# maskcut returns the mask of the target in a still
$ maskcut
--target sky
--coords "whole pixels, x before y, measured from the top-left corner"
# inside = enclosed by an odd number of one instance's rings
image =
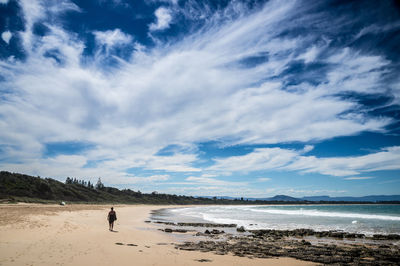
[[[199,196],[266,197],[282,194],[298,197],[319,195],[340,196],[385,195],[400,194],[400,6],[398,1],[311,1],[289,1],[143,0],[0,0],[0,170],[52,178],[62,181],[69,177],[95,182],[100,178],[106,186],[152,192]]]

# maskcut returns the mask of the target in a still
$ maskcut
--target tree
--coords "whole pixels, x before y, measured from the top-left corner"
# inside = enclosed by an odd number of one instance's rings
[[[69,177],[68,176],[65,182],[67,184],[71,184],[72,183],[72,179]]]
[[[103,189],[104,188],[104,184],[101,182],[101,178],[99,178],[96,184],[96,189],[99,190]]]

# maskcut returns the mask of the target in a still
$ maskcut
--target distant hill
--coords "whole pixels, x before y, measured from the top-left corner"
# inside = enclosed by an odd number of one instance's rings
[[[102,184],[95,187],[92,184],[74,179],[68,178],[65,183],[49,178],[42,178],[16,173],[0,171],[0,201],[48,202],[62,201],[73,202],[100,203],[131,203],[154,204],[256,204],[289,204],[298,203],[307,204],[311,203],[368,202],[400,202],[400,195],[391,195],[393,196],[380,195],[360,197],[341,197],[315,196],[299,198],[292,197],[285,195],[278,195],[268,198],[244,198],[222,197],[201,197],[181,196],[154,192],[152,193],[144,193],[127,189],[120,190],[112,187],[106,187]]]
[[[294,202],[301,201],[300,199],[284,195],[276,195],[276,196],[269,198],[264,198],[260,200],[273,201],[283,201]]]
[[[120,190],[115,188],[100,186],[97,190],[94,186],[70,179],[68,183],[64,183],[50,178],[42,178],[21,174],[2,171],[0,173],[0,198],[4,201],[44,202],[64,201],[69,202],[107,203],[133,203],[156,204],[211,204],[215,202],[211,199],[198,199],[193,197],[164,194],[160,194],[155,192],[148,194],[128,189]]]
[[[254,201],[277,202],[282,202],[305,203],[309,202],[314,203],[323,202],[321,203],[330,202],[361,202],[365,203],[370,202],[370,203],[383,202],[400,202],[400,195],[374,195],[359,197],[341,197],[319,196],[306,196],[301,198],[297,198],[285,195],[277,195],[273,197],[263,198],[244,198],[244,200],[249,201]],[[238,198],[223,196],[224,197],[217,197],[223,199],[228,199],[233,200]],[[211,196],[206,198],[212,198]]]
[[[364,202],[375,202],[396,201],[400,201],[400,195],[369,195],[371,196],[355,197],[340,197],[320,196],[316,196],[304,197],[300,198],[300,200],[313,201],[350,201],[355,202],[353,201]]]
[[[31,176],[23,174],[0,171],[0,202],[34,202],[51,203],[63,201],[68,202],[93,203],[121,203],[162,204],[181,204],[179,205],[192,204],[249,204],[249,201],[242,199],[231,199],[212,197],[201,197],[181,196],[154,192],[152,193],[144,193],[127,189],[120,190],[112,187],[106,187],[102,184],[93,185],[82,180],[67,178],[65,183],[49,178],[43,178]],[[285,201],[268,201],[255,200],[250,204],[273,204],[275,203],[284,204]]]

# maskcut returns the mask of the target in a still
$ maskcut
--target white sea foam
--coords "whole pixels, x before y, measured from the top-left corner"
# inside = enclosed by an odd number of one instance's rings
[[[272,209],[258,209],[252,208],[248,210],[255,212],[260,212],[272,214],[290,215],[299,216],[304,216],[323,217],[346,218],[369,219],[383,220],[390,221],[400,221],[400,217],[398,216],[381,215],[369,214],[354,213],[334,212],[328,212],[313,210],[306,210],[302,209],[296,210]]]
[[[203,219],[209,221],[216,223],[227,224],[236,224],[239,226],[247,226],[249,222],[250,221],[241,220],[237,219],[221,218],[216,217],[212,215],[207,214],[203,214]]]
[[[363,233],[367,235],[378,234],[400,233],[400,215],[397,214],[397,209],[391,206],[340,206],[336,205],[332,206],[298,206],[294,205],[276,206],[209,206],[180,208],[171,211],[175,217],[175,221],[205,221],[217,223],[236,224],[239,226],[243,226],[247,229],[267,229],[290,230],[301,228],[306,228],[318,231],[337,230],[358,233]],[[384,214],[383,211],[392,211]]]

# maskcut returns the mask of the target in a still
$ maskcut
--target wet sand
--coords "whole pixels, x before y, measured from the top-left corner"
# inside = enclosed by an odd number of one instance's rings
[[[25,204],[7,205],[0,205],[0,265],[157,265],[269,265],[315,265],[311,263],[290,258],[280,258],[264,259],[233,256],[232,254],[224,255],[217,255],[209,252],[191,251],[180,250],[175,248],[176,240],[172,235],[159,231],[157,225],[145,223],[148,219],[151,211],[162,208],[167,206],[141,205],[114,206],[118,217],[113,232],[109,232],[106,217],[110,206],[76,204],[63,206],[53,205]]]

